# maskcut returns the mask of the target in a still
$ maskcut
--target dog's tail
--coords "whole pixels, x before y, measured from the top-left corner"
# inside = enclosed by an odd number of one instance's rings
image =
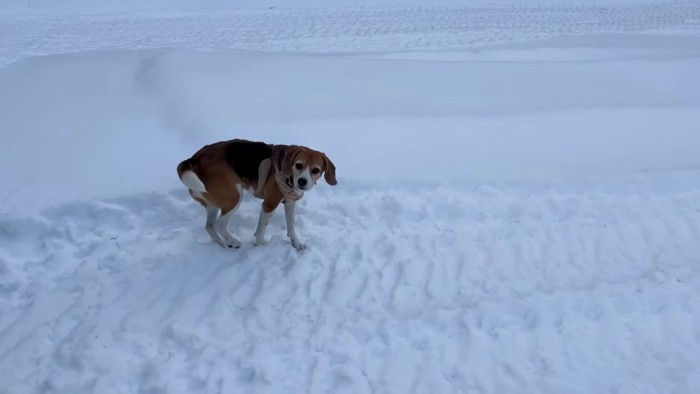
[[[189,189],[196,192],[202,193],[206,192],[205,186],[201,180],[194,171],[193,165],[195,160],[191,158],[181,162],[177,167],[177,171],[180,179],[183,184]]]

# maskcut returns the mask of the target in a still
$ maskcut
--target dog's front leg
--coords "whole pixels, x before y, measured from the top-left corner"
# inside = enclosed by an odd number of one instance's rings
[[[284,204],[285,216],[287,228],[287,232],[293,246],[295,248],[298,250],[306,249],[306,245],[305,245],[299,240],[295,230],[295,202],[286,202]]]
[[[265,238],[265,232],[268,225],[271,217],[274,211],[275,210],[266,211],[266,207],[263,202],[260,213],[257,228],[254,235],[256,239],[256,245],[263,245],[266,243]]]

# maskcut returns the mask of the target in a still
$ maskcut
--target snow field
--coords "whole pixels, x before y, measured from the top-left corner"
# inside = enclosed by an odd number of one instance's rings
[[[70,1],[74,8],[51,9],[47,2],[15,3],[0,16],[0,327],[0,393],[229,393],[233,392],[472,393],[689,393],[700,386],[699,252],[700,180],[700,79],[699,9],[697,3],[559,5],[422,6],[312,7],[311,2],[275,9],[134,11],[132,2],[119,3],[122,13],[90,14],[118,6],[93,2],[88,12],[81,0]],[[281,211],[272,218],[266,247],[252,246],[260,202],[247,198],[230,227],[243,244],[239,251],[221,250],[204,231],[204,212],[177,181],[174,166],[204,144],[235,137],[306,145],[327,152],[338,167],[338,187],[321,184],[300,202],[297,219],[299,236],[310,248],[299,254],[288,244]]]
[[[252,247],[258,204],[245,202],[231,229],[245,244],[234,253],[214,247],[202,229],[203,211],[181,193],[151,194],[69,205],[48,211],[37,219],[3,225],[3,251],[27,260],[6,260],[5,271],[21,264],[35,272],[30,286],[19,276],[2,287],[15,290],[13,302],[30,303],[21,315],[2,316],[0,346],[5,384],[17,393],[39,387],[58,392],[102,392],[164,390],[168,392],[264,391],[347,392],[464,391],[489,392],[515,391],[582,392],[624,389],[636,392],[686,392],[699,383],[695,348],[699,338],[697,255],[698,227],[697,192],[657,195],[510,191],[487,186],[466,190],[443,187],[361,191],[347,185],[306,197],[299,210],[300,234],[311,247],[307,253],[294,252],[284,236],[283,214],[273,216],[269,246]]]

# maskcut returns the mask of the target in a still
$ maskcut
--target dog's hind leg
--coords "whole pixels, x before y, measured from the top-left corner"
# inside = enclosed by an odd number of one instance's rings
[[[216,230],[215,226],[219,212],[219,208],[213,205],[208,204],[205,206],[207,214],[207,218],[206,222],[205,229],[213,241],[223,247],[227,247],[225,242]]]
[[[240,248],[241,244],[228,230],[228,226],[231,219],[236,210],[234,209],[222,215],[217,221],[215,225],[217,231],[224,241],[223,247],[228,248]]]
[[[239,187],[238,194],[235,205],[231,207],[226,207],[222,208],[221,216],[218,219],[215,224],[215,229],[224,241],[223,247],[228,248],[240,248],[241,244],[229,231],[228,228],[230,220],[237,210],[242,199],[242,191]]]

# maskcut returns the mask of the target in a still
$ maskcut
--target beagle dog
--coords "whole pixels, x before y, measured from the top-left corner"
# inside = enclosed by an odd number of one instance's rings
[[[240,204],[244,191],[248,191],[256,197],[263,200],[255,235],[257,246],[265,243],[265,231],[273,212],[280,203],[284,204],[285,215],[288,235],[294,248],[301,250],[307,248],[299,239],[296,233],[294,216],[295,202],[301,198],[305,192],[310,191],[323,174],[327,184],[336,185],[335,165],[324,153],[301,146],[275,145],[238,139],[206,145],[195,153],[192,157],[181,162],[176,169],[182,183],[187,187],[192,198],[205,207],[207,215],[205,229],[214,242],[225,248],[238,248],[242,245],[228,230],[229,221]]]

